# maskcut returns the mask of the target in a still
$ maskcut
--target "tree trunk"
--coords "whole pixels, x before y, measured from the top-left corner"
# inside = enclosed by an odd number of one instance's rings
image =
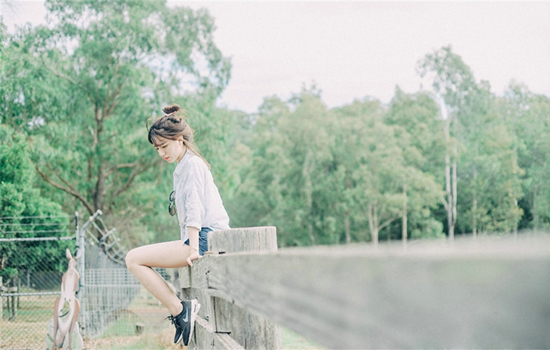
[[[311,223],[308,223],[308,230],[310,241],[312,246],[315,245],[315,238],[313,230],[313,227]]]
[[[516,220],[514,215],[514,221],[515,219],[514,226],[514,237],[517,237],[518,231],[518,223],[517,218]],[[517,198],[514,198],[515,209],[516,208],[517,210],[518,204]]]
[[[538,210],[536,202],[537,194],[537,188],[535,185],[535,189],[533,193],[533,202],[532,206],[533,210],[533,217],[535,231],[539,229],[539,217]]]
[[[472,220],[473,234],[473,238],[476,239],[477,235],[477,170],[475,166],[474,167],[474,177],[473,175],[474,181],[473,197],[472,210]]]
[[[346,217],[344,224],[345,224],[345,228],[346,244],[350,244],[351,243],[350,226],[350,221],[349,217]]]
[[[476,239],[477,235],[477,197],[475,193],[474,192],[473,207],[472,209],[473,217],[472,223],[473,227],[473,238]]]
[[[407,243],[407,222],[408,218],[407,213],[407,196],[406,189],[407,191],[407,186],[405,183],[403,186],[403,194],[404,198],[403,205],[402,226],[402,240],[404,245],[408,244]]]
[[[99,166],[97,177],[96,187],[95,189],[93,198],[95,210],[97,211],[99,209],[103,209],[103,201],[105,193],[105,175],[103,167],[103,162],[101,162]]]
[[[517,114],[515,111],[513,114],[513,118],[514,138],[513,146],[514,158],[517,163],[517,131],[516,127],[517,123],[516,118],[517,118]],[[514,226],[514,237],[517,237],[518,229],[518,221],[519,220],[515,219]],[[516,210],[518,206],[518,202],[517,197],[514,197],[514,202]],[[517,181],[517,174],[515,171],[515,177]]]
[[[454,239],[453,211],[453,198],[451,188],[451,165],[450,156],[448,148],[447,148],[445,156],[445,166],[446,188],[447,202],[448,204],[446,208],[447,212],[448,232],[448,236],[450,240]],[[447,146],[450,142],[450,117],[447,117],[445,124],[445,135]]]
[[[454,238],[454,231],[457,218],[457,166],[458,150],[457,143],[456,139],[455,140],[453,150],[453,155],[452,176],[452,200],[453,198],[452,207],[452,227],[450,239],[453,240]],[[453,125],[455,138],[456,138],[456,129],[457,120],[453,120]]]
[[[314,167],[315,159],[311,160],[312,156],[310,150],[306,154],[302,171],[302,175],[304,178],[304,189],[303,189],[305,196],[305,201],[308,209],[308,213],[311,214],[312,208],[312,188],[311,173]],[[307,226],[308,226],[308,231],[311,244],[315,246],[315,238],[312,225],[310,221]]]
[[[370,204],[368,206],[368,211],[369,225],[371,236],[371,241],[372,241],[374,245],[378,245],[378,236],[379,230],[378,225],[377,210],[376,205]]]

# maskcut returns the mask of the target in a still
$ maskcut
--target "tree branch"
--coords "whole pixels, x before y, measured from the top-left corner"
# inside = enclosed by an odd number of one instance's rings
[[[137,176],[144,172],[148,169],[148,167],[144,167],[138,170],[134,169],[131,174],[127,181],[123,187],[114,192],[113,196],[110,198],[112,199],[116,198],[120,194],[128,189],[135,178]]]
[[[69,187],[65,187],[57,183],[52,180],[35,164],[36,171],[40,174],[44,181],[45,181],[54,187],[59,189],[75,197],[80,200],[91,214],[94,212],[93,208],[89,202],[85,199],[83,195],[70,186]],[[57,175],[63,183],[68,184],[64,179]]]
[[[389,219],[385,222],[379,226],[379,230],[383,229],[385,227],[395,220],[396,218],[397,220],[397,216],[395,216]]]
[[[108,137],[107,138],[106,140],[105,138],[104,144],[107,144],[115,137],[120,135],[116,132],[112,134]]]
[[[131,163],[127,163],[119,164],[115,166],[111,167],[105,176],[107,178],[115,172],[122,168],[132,168],[140,164],[137,160],[136,162]]]
[[[123,84],[119,84],[119,89],[116,91],[111,95],[112,84],[120,66],[117,62],[114,66],[112,76],[110,80],[109,78],[109,81],[105,103],[103,107],[103,113],[104,117],[109,116],[117,105],[116,100],[117,97],[121,90],[123,86]],[[108,105],[110,105],[109,109],[106,109]],[[112,95],[112,100],[111,98]]]
[[[442,197],[440,198],[443,204],[446,211],[448,211],[448,207],[449,207],[447,202],[444,196],[440,196]]]
[[[91,126],[88,127],[88,128],[91,133],[91,134],[93,138],[92,149],[95,149],[96,146],[99,142],[97,135],[97,134]]]
[[[118,104],[116,101],[117,98],[119,94],[123,87],[123,84],[120,84],[118,88],[113,94],[112,103],[111,101],[109,109],[105,112],[105,114],[103,115],[107,116],[111,114],[114,109]]]
[[[93,104],[95,105],[95,100],[92,95],[90,90],[81,84],[80,84],[75,80],[68,76],[62,73],[58,72],[51,68],[47,65],[44,59],[42,59],[43,66],[44,65],[51,73],[60,78],[66,80],[84,90],[88,92],[88,97],[92,103]]]

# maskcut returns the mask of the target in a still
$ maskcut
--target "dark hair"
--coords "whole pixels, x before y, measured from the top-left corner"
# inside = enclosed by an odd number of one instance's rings
[[[160,139],[176,140],[182,135],[184,145],[203,160],[210,169],[209,164],[200,153],[194,142],[194,131],[186,121],[187,114],[182,110],[180,106],[176,104],[172,104],[161,109],[166,115],[155,118],[149,127],[150,118],[147,122],[148,134],[148,141],[155,146],[160,146]]]

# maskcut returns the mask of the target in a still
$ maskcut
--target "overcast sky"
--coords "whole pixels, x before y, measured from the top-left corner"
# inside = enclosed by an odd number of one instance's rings
[[[369,95],[389,103],[397,84],[407,92],[417,92],[422,81],[415,70],[416,64],[425,54],[450,44],[471,68],[477,80],[489,80],[494,93],[501,95],[512,79],[522,82],[534,92],[550,96],[550,2],[479,2],[471,1],[449,2],[373,2],[369,1],[339,2],[291,2],[287,1],[275,2],[260,1],[250,2],[194,2],[171,0],[170,4],[174,6],[206,7],[215,19],[216,27],[215,40],[224,55],[230,57],[233,65],[231,80],[219,103],[232,108],[254,113],[265,96],[276,95],[285,98],[301,90],[303,84],[309,85],[314,81],[321,90],[323,101],[330,107],[346,104]],[[13,25],[29,21],[34,24],[44,22],[45,11],[41,1],[9,0],[12,10],[0,4],[0,10],[9,29],[13,31]]]

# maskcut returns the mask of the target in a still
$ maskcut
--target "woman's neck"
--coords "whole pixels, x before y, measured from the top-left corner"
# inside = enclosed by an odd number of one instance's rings
[[[184,144],[183,146],[183,150],[181,154],[177,159],[177,162],[178,164],[185,155],[188,149]]]

